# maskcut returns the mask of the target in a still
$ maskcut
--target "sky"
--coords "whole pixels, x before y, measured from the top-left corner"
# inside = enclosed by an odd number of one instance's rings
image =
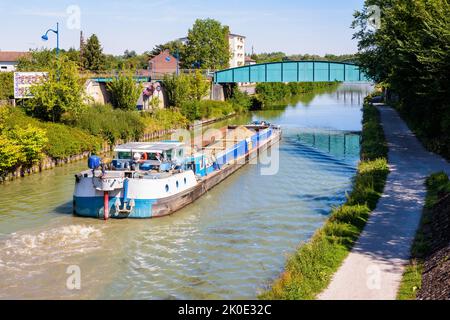
[[[48,28],[56,28],[56,22],[60,22],[60,47],[66,49],[73,47],[78,49],[80,29],[86,37],[94,33],[98,36],[105,53],[121,54],[126,50],[134,50],[139,53],[151,50],[155,45],[186,36],[188,30],[197,18],[213,18],[230,27],[231,32],[247,36],[246,51],[251,54],[253,48],[256,53],[265,52],[282,51],[288,54],[306,53],[323,55],[327,53],[338,54],[354,53],[357,49],[356,41],[352,39],[353,31],[350,27],[354,11],[362,7],[364,0],[347,0],[343,1],[329,0],[204,0],[77,0],[22,0],[18,1],[0,0],[0,51],[25,51],[36,48],[57,46],[55,35],[50,33],[48,42],[41,41],[41,36]]]

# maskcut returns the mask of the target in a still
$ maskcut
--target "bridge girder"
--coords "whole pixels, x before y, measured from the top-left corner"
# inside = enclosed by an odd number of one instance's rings
[[[323,61],[283,61],[250,65],[218,71],[214,73],[214,82],[218,84],[231,83],[239,83],[284,82],[332,82],[336,81],[345,82],[368,82],[369,80],[361,71],[359,67],[355,64],[350,63]]]

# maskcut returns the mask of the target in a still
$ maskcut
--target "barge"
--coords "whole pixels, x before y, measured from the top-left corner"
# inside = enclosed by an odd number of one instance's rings
[[[202,141],[201,148],[176,141],[147,142],[134,142],[117,146],[114,150],[114,158],[109,164],[95,156],[91,156],[88,161],[89,170],[75,174],[75,187],[73,199],[73,210],[75,215],[102,219],[115,218],[153,218],[169,215],[193,202],[229,176],[258,156],[260,152],[280,141],[282,135],[280,127],[263,122],[257,122],[244,126],[229,126],[222,129],[221,139],[211,139],[211,141]]]

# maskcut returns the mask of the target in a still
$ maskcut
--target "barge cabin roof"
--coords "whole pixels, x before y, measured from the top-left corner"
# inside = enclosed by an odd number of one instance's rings
[[[175,141],[164,141],[162,142],[133,142],[117,146],[114,150],[116,152],[131,152],[129,151],[137,152],[160,153],[166,151],[175,149],[184,146],[184,143],[179,142]]]

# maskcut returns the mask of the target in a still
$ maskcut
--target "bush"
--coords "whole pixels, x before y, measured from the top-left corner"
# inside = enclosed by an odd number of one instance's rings
[[[143,122],[145,126],[145,132],[149,133],[161,130],[166,130],[176,128],[181,128],[186,127],[188,123],[188,119],[180,112],[176,110],[162,109],[158,109],[152,113],[148,113],[144,112],[141,114]]]
[[[126,74],[121,74],[118,76],[113,78],[113,80],[107,84],[107,89],[111,94],[111,99],[112,105],[116,108],[127,110],[136,110],[137,106],[137,102],[141,93],[142,87],[141,85],[137,85],[130,72]]]
[[[99,150],[102,143],[102,139],[95,137],[80,129],[74,128],[63,124],[47,123],[43,123],[41,126],[47,130],[47,137],[49,142],[44,149],[46,154],[55,159],[61,159],[80,154],[84,152],[95,152]]]
[[[138,111],[134,111],[115,109],[110,105],[101,105],[96,104],[89,106],[79,117],[67,121],[72,125],[84,130],[92,135],[100,137],[107,141],[111,144],[115,144],[119,140],[125,141],[132,140],[138,140],[144,132],[145,126]]]
[[[188,101],[183,103],[181,107],[181,113],[188,119],[192,121],[197,120],[207,119],[220,118],[230,115],[234,112],[233,106],[229,102],[206,100],[200,101]]]
[[[231,97],[228,101],[228,102],[232,104],[233,110],[237,113],[245,112],[249,111],[253,104],[252,98],[246,93],[240,91],[236,86],[233,90]]]
[[[13,76],[13,72],[0,72],[0,100],[14,99]]]
[[[18,108],[8,108],[8,117],[4,118],[3,123],[3,127],[12,128],[28,128],[31,126],[42,131],[33,131],[31,128],[29,132],[26,131],[18,134],[23,137],[21,139],[24,144],[25,138],[30,140],[29,150],[26,152],[31,155],[38,142],[32,140],[44,132],[47,140],[43,147],[43,151],[49,156],[56,159],[63,158],[75,155],[80,154],[86,151],[94,151],[98,150],[102,143],[102,139],[95,137],[80,129],[71,127],[66,125],[40,121],[26,115],[23,111]]]

